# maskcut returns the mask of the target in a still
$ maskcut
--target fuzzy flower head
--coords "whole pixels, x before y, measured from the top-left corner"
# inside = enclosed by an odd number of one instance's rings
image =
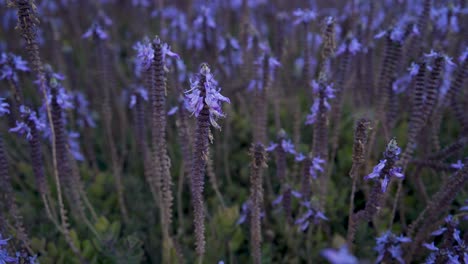
[[[317,18],[317,14],[316,12],[309,9],[295,9],[297,10],[293,11],[293,15],[295,18],[293,22],[293,25],[297,25],[301,23],[308,23],[316,19]]]
[[[185,104],[187,109],[194,115],[198,117],[203,108],[209,109],[210,124],[215,128],[220,129],[220,127],[217,123],[217,119],[225,116],[222,110],[221,105],[223,102],[230,103],[230,99],[220,94],[221,88],[218,87],[218,82],[214,78],[207,63],[203,63],[200,68],[199,74],[194,79],[190,80],[191,85],[191,89],[187,91]]]
[[[92,37],[97,39],[104,40],[108,39],[108,35],[104,30],[101,25],[97,22],[94,22],[90,27],[82,36],[83,39],[87,39]]]
[[[4,103],[5,99],[6,98],[1,98],[0,96],[0,116],[2,116],[10,113],[9,109],[7,108],[9,108],[9,104],[5,102]]]
[[[138,76],[142,71],[150,69],[149,68],[154,58],[154,50],[149,39],[150,38],[145,37],[140,43],[140,41],[136,43],[133,47],[134,50],[136,50],[137,54],[135,58],[135,64],[136,68],[135,70]]]
[[[23,60],[20,56],[17,56],[11,53],[2,53],[0,57],[0,80],[5,80],[3,79],[17,81],[18,79],[17,73],[21,71],[25,72],[29,71],[29,67],[27,66],[27,62]]]

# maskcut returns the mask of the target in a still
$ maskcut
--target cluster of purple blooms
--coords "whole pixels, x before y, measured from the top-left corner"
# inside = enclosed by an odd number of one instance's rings
[[[299,230],[304,232],[305,231],[306,231],[311,223],[316,224],[317,224],[321,221],[328,221],[328,219],[323,212],[313,207],[310,201],[303,201],[300,203],[303,208],[305,208],[305,212],[297,219],[296,219],[294,223],[299,226]]]
[[[37,260],[37,256],[28,256],[27,254],[19,252],[16,252],[15,257],[11,256],[8,252],[6,248],[10,239],[3,239],[2,235],[0,233],[0,263],[3,264],[13,263],[14,264],[34,264],[38,263]]]
[[[445,218],[445,222],[447,227],[441,227],[437,230],[430,234],[434,237],[438,237],[444,235],[450,239],[447,240],[453,242],[449,245],[443,242],[439,247],[435,245],[435,242],[427,243],[423,243],[424,247],[431,251],[430,255],[427,258],[425,264],[431,264],[440,263],[444,259],[449,263],[455,264],[468,263],[468,245],[460,236],[461,232],[458,228],[459,223],[457,219],[451,215],[450,215]]]
[[[311,85],[313,92],[313,94],[316,95],[312,107],[310,108],[311,114],[307,115],[305,124],[308,125],[313,124],[316,122],[319,111],[320,106],[320,102],[321,100],[323,105],[328,111],[332,108],[331,107],[329,103],[328,100],[333,98],[335,97],[334,93],[333,84],[324,85],[314,80],[311,81]],[[323,93],[323,98],[319,98],[321,93]]]
[[[371,179],[375,181],[380,181],[382,193],[385,193],[389,182],[391,178],[396,178],[400,179],[404,178],[401,167],[395,166],[395,162],[399,159],[399,156],[401,152],[401,148],[399,148],[395,139],[392,139],[388,144],[385,152],[384,153],[384,159],[380,160],[380,162],[374,167],[372,172],[363,179],[367,180]]]
[[[46,127],[46,126],[42,120],[37,117],[37,113],[29,108],[25,106],[21,105],[19,111],[20,109],[20,113],[23,120],[21,121],[16,120],[16,126],[10,129],[9,131],[12,132],[16,133],[20,135],[25,135],[27,140],[31,140],[32,138],[31,129],[30,125],[33,125],[39,131],[44,131]]]
[[[209,111],[210,122],[213,127],[220,129],[220,127],[217,123],[217,119],[225,116],[222,111],[221,102],[230,103],[230,99],[224,96],[220,93],[221,88],[218,87],[218,82],[214,78],[209,68],[206,64],[202,64],[199,74],[195,78],[190,80],[191,89],[187,91],[185,105],[190,112],[197,117],[200,113],[203,108],[207,107]],[[203,75],[205,80],[202,88],[201,86],[200,82]],[[205,91],[200,91],[202,89]]]
[[[389,257],[397,261],[402,264],[406,263],[403,259],[402,254],[403,252],[401,246],[402,243],[407,243],[411,242],[411,239],[402,235],[397,236],[390,231],[386,231],[386,232],[376,239],[377,244],[374,249],[378,252],[378,256],[375,263],[381,263],[385,257]]]
[[[23,60],[20,56],[17,56],[11,53],[2,53],[0,57],[0,80],[9,80],[18,81],[18,72],[25,72],[29,71],[29,67],[27,66],[27,62]]]

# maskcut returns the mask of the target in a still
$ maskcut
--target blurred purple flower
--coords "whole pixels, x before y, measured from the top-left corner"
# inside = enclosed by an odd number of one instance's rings
[[[437,251],[440,249],[438,248],[434,245],[434,242],[431,243],[430,244],[428,243],[423,243],[423,246],[428,249],[432,251]]]
[[[461,160],[457,160],[457,162],[450,165],[452,168],[459,170],[463,168],[464,166],[463,162]]]
[[[74,131],[70,131],[68,134],[68,142],[71,154],[75,159],[76,160],[80,161],[84,161],[84,157],[80,150],[79,139],[80,135],[79,133]]]
[[[301,23],[308,23],[316,19],[317,17],[317,13],[309,9],[295,9],[297,10],[293,11],[293,15],[295,18],[294,22],[293,20],[293,25],[297,25]]]
[[[74,95],[74,98],[76,106],[76,110],[78,115],[77,122],[80,127],[84,127],[87,126],[95,128],[96,124],[94,120],[90,109],[89,108],[89,103],[85,96],[82,92],[76,91]]]
[[[299,226],[299,230],[303,232],[307,230],[307,229],[311,223],[317,224],[321,221],[328,221],[328,218],[320,211],[313,208],[310,202],[306,201],[308,202],[301,202],[301,204],[306,210],[295,222],[295,224]]]
[[[10,112],[8,108],[9,108],[9,104],[5,102],[4,103],[5,99],[6,98],[1,98],[0,96],[0,116],[2,116],[6,114],[9,114]]]
[[[335,264],[357,264],[359,263],[358,259],[349,252],[348,248],[344,245],[338,250],[332,249],[328,249],[322,250],[321,255],[327,259],[330,263]]]
[[[83,39],[87,39],[93,36],[93,37],[97,37],[99,39],[104,40],[108,38],[108,35],[100,25],[99,23],[95,22],[91,25],[91,26],[82,36]]]
[[[378,252],[378,256],[376,262],[376,263],[380,263],[383,259],[386,252],[390,253],[391,257],[401,263],[405,263],[402,257],[402,253],[401,244],[406,243],[412,242],[410,238],[402,236],[403,235],[398,236],[394,235],[391,231],[387,231],[376,239],[377,244],[374,250]]]
[[[325,160],[319,157],[315,157],[314,159],[313,157],[312,163],[309,168],[309,173],[315,180],[318,176],[319,171],[320,172],[323,172],[324,170],[322,166],[323,163],[325,163]]]
[[[133,49],[137,51],[137,54],[135,60],[136,70],[137,74],[139,74],[144,70],[148,70],[154,57],[154,50],[149,39],[145,37],[140,43],[140,41],[136,43],[133,47]]]
[[[17,73],[20,71],[25,72],[30,70],[28,66],[27,67],[27,62],[23,60],[20,56],[17,56],[12,53],[2,53],[0,57],[0,80],[6,79],[7,80],[12,80],[17,81],[18,77],[17,78]]]

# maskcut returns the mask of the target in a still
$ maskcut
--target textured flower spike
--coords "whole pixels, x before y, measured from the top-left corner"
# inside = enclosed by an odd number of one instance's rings
[[[22,72],[26,72],[30,70],[28,66],[27,67],[27,62],[23,60],[20,56],[17,56],[11,53],[7,54],[8,53],[2,53],[0,59],[0,80],[4,79],[17,81],[18,77],[17,76],[17,72],[22,71]]]
[[[209,110],[210,118],[210,122],[213,127],[220,129],[220,126],[216,123],[217,119],[224,116],[221,106],[222,102],[230,103],[230,99],[220,94],[220,88],[218,87],[218,83],[214,78],[208,65],[205,63],[201,65],[199,74],[194,78],[196,79],[190,81],[191,83],[191,89],[187,91],[186,100],[186,107],[191,113],[197,117],[199,116],[201,110],[205,107]]]
[[[91,26],[82,36],[83,39],[87,39],[92,37],[97,39],[104,40],[108,39],[108,35],[101,26],[98,22],[94,22]]]

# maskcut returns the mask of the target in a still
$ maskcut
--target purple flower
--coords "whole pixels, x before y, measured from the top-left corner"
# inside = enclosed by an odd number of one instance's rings
[[[20,112],[21,116],[23,119],[31,121],[31,122],[35,127],[38,131],[43,131],[47,128],[46,127],[45,123],[39,119],[38,118],[35,111],[33,111],[27,107],[22,105],[20,107]],[[32,137],[31,132],[31,128],[25,122],[21,121],[16,121],[16,126],[8,130],[11,132],[17,133],[21,135],[26,135],[26,140],[31,140]]]
[[[148,38],[144,38],[142,42],[137,42],[133,47],[133,49],[137,51],[137,54],[135,60],[136,68],[136,72],[139,74],[143,70],[148,70],[154,57],[154,50]]]
[[[95,127],[96,125],[92,116],[92,114],[89,108],[89,103],[84,94],[78,91],[76,91],[74,97],[76,106],[76,110],[78,115],[77,122],[80,127],[84,127],[87,126],[91,127]]]
[[[322,250],[321,255],[327,259],[330,263],[335,264],[358,264],[359,262],[357,258],[351,254],[345,245],[338,250],[332,249],[328,249]]]
[[[301,204],[306,210],[295,222],[295,224],[299,226],[299,230],[303,232],[306,231],[310,224],[312,222],[316,224],[320,222],[321,221],[328,221],[328,219],[324,214],[324,213],[318,210],[315,210],[312,206],[310,202],[301,202]]]
[[[374,167],[372,173],[371,173],[365,177],[364,178],[365,180],[377,178],[379,177],[381,172],[385,166],[387,160],[383,159],[384,160],[380,160],[380,162],[375,166]]]
[[[170,46],[166,43],[162,42],[159,38],[156,38],[155,41],[156,44],[161,44],[162,52],[162,57],[164,61],[166,56],[166,55],[173,58],[180,59],[179,55],[175,53],[170,50]],[[154,58],[154,55],[153,56]]]
[[[29,71],[29,67],[27,66],[27,62],[23,60],[20,56],[17,56],[12,53],[2,53],[0,57],[0,80],[6,79],[9,80],[13,80],[17,81],[18,77],[16,73],[20,71],[24,72]]]
[[[148,7],[150,4],[148,0],[132,0],[132,5],[135,7]]]
[[[283,139],[281,143],[281,145],[284,151],[291,154],[295,154],[294,146],[292,142],[288,139],[289,140]]]
[[[350,54],[354,55],[361,50],[361,46],[362,46],[359,41],[355,38],[354,38],[349,41],[350,42],[346,41],[340,45],[335,53],[335,55],[339,55],[345,53],[345,52],[349,52]]]
[[[76,160],[80,161],[84,161],[84,157],[81,152],[80,149],[79,141],[78,140],[80,136],[78,132],[72,131],[71,130],[68,134],[68,142],[70,150],[70,151],[75,159]]]
[[[432,244],[427,243],[423,243],[423,246],[432,251],[437,251],[440,249],[438,248],[434,245],[434,242],[430,243]]]
[[[1,264],[10,263],[14,263],[16,262],[16,258],[11,257],[6,250],[7,249],[1,249],[0,247],[0,262]]]
[[[220,94],[220,88],[218,87],[218,83],[214,78],[207,64],[202,64],[199,74],[197,75],[195,79],[190,80],[191,85],[191,89],[187,91],[186,100],[185,104],[188,110],[197,117],[202,109],[206,106],[209,110],[210,118],[210,123],[216,128],[220,129],[220,126],[216,122],[219,117],[224,117],[224,113],[222,112],[221,105],[222,102],[230,103],[230,99]],[[204,83],[201,84],[202,77],[204,77]],[[203,96],[200,89],[202,89],[204,93]],[[199,86],[203,85],[203,87]]]
[[[416,76],[419,71],[420,66],[418,66],[420,65],[414,62],[413,61],[411,65],[408,69],[410,72],[410,76],[412,77]]]
[[[168,112],[167,115],[170,116],[174,115],[179,109],[179,107],[177,106],[172,107]]]
[[[308,23],[311,21],[315,20],[317,17],[317,13],[309,9],[295,9],[297,10],[293,11],[293,15],[295,18],[294,22],[293,20],[293,25],[297,25],[301,23]]]
[[[458,59],[460,64],[464,62],[468,56],[468,46],[462,53],[459,57]]]
[[[214,29],[215,27],[216,29],[216,24],[214,19],[213,12],[211,8],[207,6],[202,6],[200,10],[200,13],[193,22],[194,27],[198,29],[201,29],[203,25],[203,23],[206,23],[207,26]]]
[[[6,114],[9,114],[10,112],[8,108],[9,108],[9,104],[5,102],[4,103],[5,98],[1,98],[0,96],[0,116],[2,116]]]
[[[130,109],[134,107],[137,101],[137,98],[139,98],[145,101],[148,101],[148,95],[147,91],[144,87],[140,86],[141,87],[136,88],[134,92],[130,97],[130,101],[129,106]]]
[[[442,227],[437,230],[431,233],[431,236],[438,236],[444,233],[447,229],[448,228]]]
[[[402,254],[401,243],[407,243],[412,242],[410,238],[402,236],[403,235],[397,236],[390,232],[392,231],[387,231],[376,239],[377,244],[374,250],[378,252],[378,256],[376,262],[376,263],[380,263],[383,259],[386,252],[390,253],[390,256],[394,259],[398,260],[400,263],[404,263],[404,260],[402,258]]]
[[[295,159],[296,162],[300,162],[304,160],[305,160],[306,157],[305,156],[303,153],[297,153]]]
[[[31,131],[27,124],[21,121],[16,121],[16,126],[14,127],[9,129],[9,132],[12,132],[17,133],[21,135],[25,134],[27,140],[31,140],[32,138]]]
[[[271,142],[270,144],[266,149],[267,152],[271,152],[271,151],[275,150],[278,145],[279,144],[273,143]]]
[[[99,39],[104,40],[108,38],[108,35],[99,24],[100,23],[94,22],[91,26],[82,36],[83,39],[86,39],[91,37],[92,36],[96,37]]]
[[[324,170],[322,166],[323,163],[325,163],[325,160],[317,156],[318,157],[313,158],[312,163],[309,168],[309,173],[315,180],[318,176],[318,173],[323,172]]]
[[[457,162],[450,165],[452,168],[459,170],[463,168],[464,166],[463,162],[461,160],[457,160]]]
[[[330,99],[335,98],[333,86],[333,84],[326,85],[318,83],[316,80],[312,80],[310,84],[312,88],[313,94],[317,96],[316,97],[312,106],[310,109],[311,113],[307,115],[305,124],[307,125],[315,123],[320,107],[320,101],[322,101],[323,106],[327,109],[325,110],[329,110],[331,109],[330,105],[328,101]]]
[[[404,176],[402,172],[402,168],[400,167],[395,167],[391,169],[390,168],[389,174],[391,177],[404,178]]]

